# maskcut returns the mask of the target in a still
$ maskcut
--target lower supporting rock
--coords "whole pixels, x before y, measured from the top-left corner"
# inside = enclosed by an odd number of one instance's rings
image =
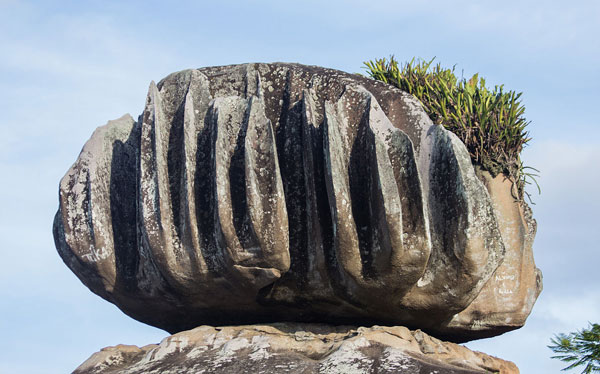
[[[418,330],[412,331],[404,327],[370,327],[334,326],[319,324],[277,323],[273,324],[217,327],[202,326],[167,337],[159,345],[153,344],[142,347],[121,345],[105,348],[94,354],[75,370],[74,374],[201,373],[252,373],[342,373],[346,374],[379,373],[436,373],[440,374],[477,373],[489,373],[514,374],[520,372],[514,363],[481,353],[472,351],[460,345],[441,341]]]

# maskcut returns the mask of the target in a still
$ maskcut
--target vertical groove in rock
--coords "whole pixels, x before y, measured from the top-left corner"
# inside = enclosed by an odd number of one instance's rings
[[[348,176],[349,136],[352,129],[348,128],[350,124],[340,117],[336,104],[325,102],[324,143],[325,168],[328,197],[333,225],[333,247],[336,255],[338,270],[340,272],[342,281],[349,281],[359,282],[362,275],[362,267],[356,230],[353,218]]]
[[[290,260],[290,267],[287,278],[293,278],[292,283],[301,287],[305,286],[309,274],[308,263],[308,236],[307,232],[308,218],[305,204],[306,200],[307,187],[305,182],[304,167],[304,152],[303,124],[301,118],[301,101],[292,106],[290,96],[292,78],[289,71],[285,75],[285,80],[281,102],[281,108],[275,136],[277,149],[277,156],[284,196],[284,202],[287,213],[289,233],[288,237]]]
[[[231,179],[245,180],[243,153],[243,135],[240,134],[246,111],[247,103],[245,99],[233,97],[215,99],[213,104],[214,112],[214,118],[212,132],[214,139],[214,147],[213,154],[215,166],[215,184],[216,188],[214,197],[216,208],[215,212],[217,245],[221,250],[228,267],[235,263],[240,263],[250,257],[241,246],[251,239],[251,233],[247,232],[248,227],[244,225],[244,211],[246,195],[244,183],[235,183],[232,187]]]
[[[282,181],[278,162],[273,129],[270,121],[264,115],[264,103],[261,97],[254,96],[250,99],[248,121],[244,147],[245,153],[246,199],[248,206],[248,212],[253,231],[257,240],[257,260],[254,266],[269,268],[274,268],[282,272],[288,271],[290,264],[289,252],[288,217],[285,202]]]
[[[140,255],[138,251],[138,241],[137,226],[119,224],[123,222],[137,222],[137,169],[139,142],[139,127],[134,125],[130,135],[125,141],[117,140],[113,142],[112,157],[110,172],[110,192],[111,226],[113,230],[116,273],[117,278],[116,283],[127,290],[132,291],[137,289],[137,279],[140,262]]]
[[[194,287],[189,278],[189,262],[183,257],[180,242],[173,224],[173,212],[170,191],[167,154],[168,154],[169,124],[164,116],[161,99],[161,94],[153,81],[149,90],[146,109],[144,111],[141,128],[140,171],[140,203],[142,238],[153,258],[158,260],[154,262],[161,274],[174,289],[188,290]]]
[[[304,187],[304,200],[300,202],[304,204],[304,236],[301,241],[305,243],[305,247],[306,265],[306,278],[312,289],[317,285],[328,284],[327,266],[325,256],[326,241],[325,237],[331,226],[330,217],[320,214],[319,201],[328,207],[324,210],[329,212],[328,205],[325,200],[326,195],[319,192],[319,188],[324,192],[323,167],[322,159],[318,152],[323,149],[322,144],[322,129],[315,114],[317,109],[310,90],[303,90],[301,104],[301,140],[302,169],[303,185],[298,186],[300,191]]]
[[[189,259],[193,273],[200,275],[206,273],[206,265],[202,256],[201,241],[198,228],[194,221],[197,208],[195,190],[195,176],[197,169],[197,165],[195,161],[195,156],[198,151],[197,146],[197,137],[202,128],[198,126],[196,116],[194,104],[194,88],[190,85],[189,89],[185,97],[183,121],[182,146],[182,169],[179,194],[180,198],[179,205],[179,210],[181,213],[181,218],[179,224],[179,233],[182,245]],[[200,118],[198,122],[203,123]]]
[[[287,213],[284,205],[281,181],[275,156],[276,152],[272,131],[268,131],[262,136],[257,135],[256,122],[262,122],[262,127],[266,124],[260,98],[254,113],[252,109],[253,98],[249,100],[235,97],[214,100],[215,115],[216,119],[213,123],[215,168],[217,236],[217,245],[224,255],[224,263],[241,281],[240,287],[245,288],[259,289],[273,282],[289,267],[289,256],[287,240]],[[264,193],[263,188],[271,188],[282,196],[262,196],[263,202],[256,201],[257,196],[250,196],[248,190],[254,193]],[[245,143],[249,140],[252,144],[261,139],[261,146],[265,147],[265,153],[261,155],[252,154],[256,149],[246,149]],[[274,217],[262,217],[259,211],[264,208],[277,210]],[[260,240],[255,230],[256,226],[268,229],[271,233],[261,232]],[[258,163],[267,163],[261,167],[265,170],[254,170]],[[249,125],[253,136],[260,139],[248,138]],[[264,186],[257,186],[257,179],[263,179]],[[271,219],[271,222],[261,222],[264,218]],[[261,247],[261,240],[269,246]],[[263,159],[257,160],[260,155]],[[276,224],[274,218],[279,220]],[[274,253],[278,250],[284,252]]]
[[[363,299],[378,298],[387,293],[391,300],[399,300],[422,275],[429,257],[430,248],[419,177],[414,159],[412,145],[406,134],[394,127],[378,105],[375,98],[365,90],[354,90],[348,89],[335,106],[325,102],[325,154],[330,208],[334,225],[334,245],[336,257],[339,261],[342,282],[352,282],[344,285],[352,291],[353,295],[360,294]],[[406,206],[406,234],[403,228],[403,205]],[[408,196],[403,200],[399,189]]]
[[[59,252],[65,261],[85,283],[92,286],[98,294],[105,298],[110,298],[118,282],[123,276],[131,280],[136,275],[137,265],[137,245],[134,225],[126,226],[116,226],[112,223],[121,219],[136,220],[135,209],[135,194],[135,179],[130,173],[135,175],[136,159],[135,123],[130,116],[125,116],[97,129],[92,137],[83,148],[78,161],[66,175],[61,183],[60,197],[60,207],[56,222],[61,223],[55,226],[55,239],[63,249]]]
[[[432,253],[424,275],[413,289],[404,303],[410,303],[418,299],[426,299],[431,310],[449,318],[455,313],[466,308],[479,292],[503,258],[504,250],[487,191],[475,174],[465,147],[454,135],[440,126],[430,132],[432,147],[430,162],[429,204]],[[451,265],[446,272],[438,272],[438,267]]]
[[[209,268],[206,262],[203,248],[208,240],[198,224],[199,220],[198,214],[205,214],[202,210],[202,201],[205,192],[200,193],[200,180],[196,177],[200,173],[206,173],[202,180],[210,180],[209,168],[206,164],[210,146],[197,140],[206,138],[205,115],[208,109],[210,97],[208,80],[204,75],[196,71],[192,71],[188,91],[185,96],[184,106],[182,144],[180,205],[181,219],[179,232],[181,236],[182,246],[190,260],[190,270],[197,284],[202,284],[209,276]]]
[[[400,298],[423,274],[431,250],[427,230],[420,179],[416,165],[411,141],[405,133],[394,127],[379,106],[375,98],[370,96],[367,118],[369,136],[364,137],[372,140],[373,159],[372,164],[373,183],[371,187],[373,204],[377,204],[376,209],[372,211],[370,220],[377,223],[379,233],[378,245],[388,247],[377,251],[381,276],[394,292],[395,298]]]
[[[195,160],[194,187],[192,193],[196,202],[195,210],[189,214],[195,214],[196,220],[189,224],[197,227],[199,234],[199,244],[201,252],[196,255],[205,261],[208,271],[216,277],[223,277],[225,273],[225,267],[224,258],[217,244],[217,214],[218,210],[216,198],[217,194],[216,187],[216,156],[214,152],[216,145],[216,137],[212,129],[216,126],[216,109],[212,100],[206,112],[206,116],[200,124],[204,125],[197,135]]]

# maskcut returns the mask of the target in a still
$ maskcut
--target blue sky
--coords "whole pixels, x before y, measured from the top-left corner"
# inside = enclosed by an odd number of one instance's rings
[[[600,322],[600,294],[598,229],[600,204],[596,186],[600,185],[600,122],[598,114],[600,71],[600,3],[596,1],[499,1],[325,1],[179,1],[174,4],[161,1],[22,1],[0,0],[0,251],[0,373],[68,373],[102,347],[121,343],[141,345],[157,342],[168,334],[128,318],[115,307],[89,292],[65,266],[55,251],[50,227],[57,207],[58,183],[96,127],[129,112],[135,117],[142,111],[148,85],[171,72],[188,68],[237,63],[285,61],[319,65],[351,72],[361,72],[363,61],[393,54],[402,62],[415,56],[457,66],[467,76],[479,71],[491,85],[504,83],[507,88],[522,92],[532,139],[523,156],[525,163],[541,170],[542,195],[535,196],[534,216],[539,224],[534,248],[535,260],[544,273],[544,289],[525,327],[500,337],[469,343],[469,347],[516,362],[522,373],[558,373],[562,363],[550,359],[551,352],[545,347],[554,333],[584,328],[588,322]]]

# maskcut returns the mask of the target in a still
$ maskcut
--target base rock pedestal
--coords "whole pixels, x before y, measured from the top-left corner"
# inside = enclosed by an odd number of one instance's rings
[[[75,370],[73,374],[203,373],[253,373],[342,373],[346,374],[379,373],[434,373],[438,374],[479,373],[495,373],[510,374],[519,373],[518,368],[511,362],[469,350],[463,346],[438,340],[418,330],[412,331],[404,327],[368,327],[335,326],[320,324],[276,323],[272,324],[218,327],[202,326],[167,337],[159,345],[153,344],[142,347],[123,345],[105,348],[94,354]]]

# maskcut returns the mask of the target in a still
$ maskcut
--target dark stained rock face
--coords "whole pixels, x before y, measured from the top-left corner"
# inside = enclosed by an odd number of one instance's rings
[[[219,373],[252,374],[256,373],[339,374],[401,373],[406,374],[473,374],[482,373],[518,374],[519,370],[513,363],[478,352],[474,352],[462,346],[437,340],[420,331],[411,331],[404,327],[357,327],[286,323],[263,325],[218,327],[203,326],[168,337],[159,344],[153,344],[142,347],[121,345],[105,348],[94,354],[75,370],[73,374],[140,374]]]
[[[511,183],[475,169],[463,144],[454,134],[431,122],[415,98],[380,82],[333,70],[294,64],[248,64],[181,71],[151,84],[143,113],[136,122],[128,114],[96,130],[60,184],[60,206],[54,222],[55,244],[64,261],[86,286],[136,319],[175,333],[204,324],[216,325],[283,321],[407,325],[457,342],[491,336],[522,326],[541,290],[541,273],[535,268],[531,248],[536,226],[527,207],[511,198]]]

